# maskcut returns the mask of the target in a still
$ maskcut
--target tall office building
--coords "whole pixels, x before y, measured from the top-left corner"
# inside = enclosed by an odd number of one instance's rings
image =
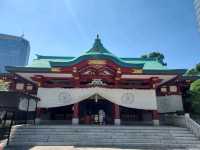
[[[12,65],[19,66],[24,66],[28,64],[28,62],[30,51],[30,46],[29,42],[22,37],[12,36],[13,35],[0,34],[0,72],[5,72],[5,66],[14,66]]]
[[[200,30],[200,0],[194,0],[194,6],[196,11],[196,15],[198,26],[199,32]]]

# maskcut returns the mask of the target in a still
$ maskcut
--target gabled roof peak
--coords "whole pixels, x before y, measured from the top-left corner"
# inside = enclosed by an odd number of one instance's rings
[[[99,35],[98,33],[92,48],[88,51],[85,53],[107,53],[111,54],[106,48],[105,49],[102,43],[101,42],[101,38],[100,40]]]

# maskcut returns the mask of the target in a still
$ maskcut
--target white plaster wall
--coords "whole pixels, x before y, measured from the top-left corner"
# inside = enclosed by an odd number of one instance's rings
[[[182,96],[180,95],[171,95],[169,96],[157,96],[157,101],[158,111],[161,113],[166,113],[179,111],[183,111],[183,109]]]

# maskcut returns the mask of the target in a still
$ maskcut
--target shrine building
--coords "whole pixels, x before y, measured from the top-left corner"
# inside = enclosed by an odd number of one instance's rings
[[[67,124],[98,124],[98,120],[94,119],[99,116],[99,111],[103,110],[105,114],[105,120],[104,124],[112,125],[119,125],[150,124],[159,125],[159,118],[160,114],[183,112],[182,93],[182,87],[181,82],[183,75],[186,71],[185,69],[169,69],[161,60],[146,58],[131,58],[133,57],[122,58],[115,55],[105,48],[101,42],[101,41],[98,35],[92,47],[79,57],[59,56],[49,56],[37,55],[37,58],[29,65],[25,67],[11,66],[7,66],[6,70],[11,73],[24,80],[28,83],[26,86],[21,81],[13,83],[12,89],[16,91],[23,90],[25,87],[31,94],[31,91],[35,90],[35,94],[41,99],[37,105],[37,119],[39,123],[58,121],[56,122],[63,121]],[[23,110],[23,104],[19,107]]]

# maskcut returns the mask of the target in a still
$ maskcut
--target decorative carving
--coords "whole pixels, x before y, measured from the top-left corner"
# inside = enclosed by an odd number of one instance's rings
[[[118,68],[117,71],[118,75],[119,74],[123,73],[121,72],[121,68]]]
[[[50,70],[53,72],[61,72],[61,68],[55,67]]]
[[[131,69],[134,71],[132,73],[136,74],[140,74],[144,72],[143,71],[142,69]]]
[[[102,65],[93,65],[92,67],[96,69],[96,70],[100,70],[98,69],[102,68]]]
[[[103,71],[98,71],[98,74],[101,75],[112,75],[109,71],[105,70]]]
[[[76,73],[77,72],[77,68],[75,67],[73,67],[73,72]]]
[[[100,79],[93,79],[91,83],[89,83],[89,85],[98,86],[103,86],[107,84],[103,83],[104,82]]]
[[[89,60],[88,63],[90,65],[105,65],[107,63],[106,60]]]

